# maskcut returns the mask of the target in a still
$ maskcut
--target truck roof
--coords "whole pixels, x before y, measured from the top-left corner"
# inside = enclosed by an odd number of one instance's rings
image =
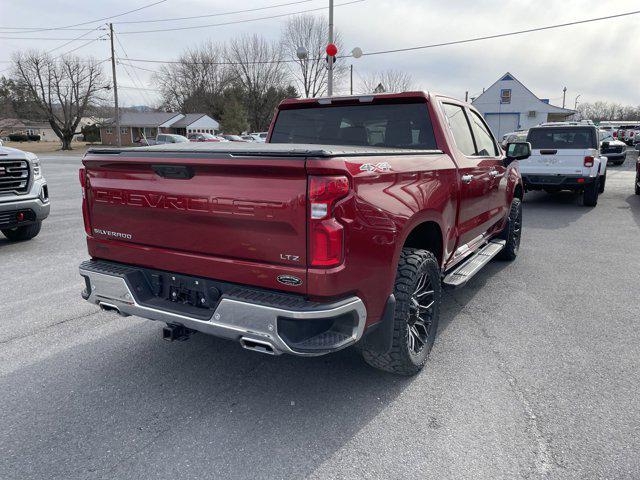
[[[409,149],[355,146],[275,143],[223,142],[218,143],[208,142],[191,142],[187,143],[165,144],[141,147],[113,148],[90,148],[86,153],[91,154],[107,154],[129,156],[148,156],[152,154],[224,154],[240,156],[299,157],[322,157],[355,156],[394,155],[427,154],[443,153],[439,150]]]
[[[428,92],[420,91],[410,91],[408,92],[394,93],[372,94],[352,95],[328,97],[306,98],[291,98],[285,99],[280,103],[279,108],[286,108],[297,105],[314,104],[314,103],[325,104],[357,102],[366,103],[378,100],[414,99],[429,99],[430,95]]]

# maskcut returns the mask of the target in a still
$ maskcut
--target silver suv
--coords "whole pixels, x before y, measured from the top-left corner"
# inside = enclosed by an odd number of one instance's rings
[[[9,240],[16,241],[33,239],[40,231],[42,221],[49,216],[50,207],[47,183],[43,177],[40,162],[35,154],[12,148],[0,146],[0,230]]]

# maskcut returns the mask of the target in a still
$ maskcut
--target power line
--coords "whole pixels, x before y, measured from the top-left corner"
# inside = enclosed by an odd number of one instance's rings
[[[454,45],[510,36],[552,29],[604,20],[617,18],[639,14],[640,10],[619,14],[553,25],[493,35],[484,36],[461,40],[411,47],[389,50],[365,53],[362,55],[371,56],[392,53]],[[185,62],[178,60],[158,60],[148,59],[126,58],[130,62],[150,63],[163,64],[180,64]],[[235,62],[221,61],[219,62],[188,62],[186,63],[197,65],[236,65],[243,62]],[[279,59],[281,60],[273,60],[249,62],[251,64],[264,64],[297,62],[297,60]],[[132,65],[129,66],[143,70],[154,72],[153,70],[146,69]],[[337,58],[350,58],[350,55],[338,55]],[[312,58],[311,61],[319,59],[317,58]]]
[[[97,19],[76,24],[59,27],[42,28],[36,27],[0,27],[3,30],[20,30],[28,32],[50,31],[55,30],[68,30],[80,26],[96,23],[130,14],[165,2],[168,0],[159,0],[155,2],[132,10],[118,14]]]
[[[221,26],[239,24],[284,17],[325,10],[329,7],[321,7],[319,8],[309,9],[300,11],[281,14],[250,19],[240,20],[215,24],[200,25],[165,29],[142,30],[138,31],[127,31],[119,32],[119,35],[140,34],[188,30]],[[335,5],[335,7],[349,5],[366,1],[367,0],[355,0]]]
[[[511,36],[535,32],[582,24],[623,17],[640,14],[640,10],[618,14],[577,21],[534,28],[523,30],[479,37],[475,37],[467,39],[419,46],[402,48],[389,50],[378,51],[362,54],[368,56],[409,51],[461,44]]]
[[[77,37],[73,38],[50,37],[10,37],[0,36],[0,39],[23,40],[31,40],[54,41],[63,41],[67,40],[69,41],[73,41],[77,39]],[[94,29],[90,29],[86,34],[90,32],[96,30]]]
[[[181,17],[176,17],[160,19],[129,21],[114,22],[114,24],[122,25],[127,24],[154,23],[187,20],[230,15],[242,13],[246,13],[265,10],[311,2],[315,0],[300,0],[291,2],[262,7],[240,10],[228,12],[193,16]]]

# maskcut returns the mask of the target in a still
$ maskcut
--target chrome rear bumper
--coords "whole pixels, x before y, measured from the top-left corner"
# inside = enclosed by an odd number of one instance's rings
[[[286,353],[303,356],[318,356],[344,348],[355,343],[362,337],[366,320],[366,309],[361,299],[355,296],[330,304],[313,304],[309,307],[300,309],[290,308],[280,305],[266,305],[264,301],[258,303],[224,294],[220,298],[210,318],[204,319],[147,306],[141,304],[134,294],[127,280],[127,268],[132,272],[135,267],[104,262],[85,262],[80,267],[80,273],[85,279],[87,287],[83,293],[84,298],[106,310],[116,311],[122,315],[133,315],[174,325],[181,325],[189,329],[219,337],[240,342],[243,347],[274,354]],[[328,320],[348,317],[346,329],[342,324],[338,332],[330,332],[307,339],[303,343],[285,340],[279,331],[280,322]],[[257,345],[269,345],[271,351],[248,347]],[[110,268],[99,268],[101,263]]]

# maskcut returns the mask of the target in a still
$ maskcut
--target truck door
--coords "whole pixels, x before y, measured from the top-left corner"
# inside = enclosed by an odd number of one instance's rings
[[[461,254],[480,240],[490,226],[489,204],[487,200],[491,186],[491,180],[490,172],[496,163],[490,159],[478,156],[471,129],[470,122],[463,106],[452,103],[442,103],[443,110],[455,143],[452,153],[459,170],[460,202],[457,227],[459,240],[457,253]]]
[[[507,213],[507,187],[506,168],[502,160],[501,152],[487,125],[478,113],[469,108],[468,112],[476,147],[476,156],[482,160],[482,164],[489,167],[489,191],[486,199],[488,203],[488,212],[492,226],[501,221]]]

